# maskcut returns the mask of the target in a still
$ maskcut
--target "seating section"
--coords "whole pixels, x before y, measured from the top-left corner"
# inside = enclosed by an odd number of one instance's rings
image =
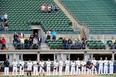
[[[116,42],[114,43],[113,44],[112,40],[108,40],[107,43],[107,44],[110,48],[111,49],[116,49]]]
[[[48,40],[46,41],[47,43],[51,50],[52,49],[63,49],[63,47],[62,40]]]
[[[55,30],[61,32],[73,32],[73,30],[69,25],[70,20],[67,17],[59,8],[58,12],[54,13],[55,12],[50,13],[46,12],[46,13],[41,12],[40,9],[43,4],[46,3],[47,7],[50,3],[51,4],[55,6],[57,6],[53,0],[0,0],[0,14],[4,15],[2,14],[7,13],[8,15],[9,26],[10,25],[9,31],[31,31],[31,23],[40,23],[42,24],[42,28],[45,32],[49,30]]]
[[[39,49],[39,45],[37,44],[28,45],[30,44],[24,44],[23,46],[20,44],[15,43],[13,44],[16,50],[17,49],[19,50],[24,49]]]
[[[74,16],[80,23],[86,25],[89,29],[91,34],[105,34],[103,33],[107,34],[112,33],[110,34],[116,33],[116,4],[115,0],[60,0],[63,4]]]
[[[86,44],[89,49],[105,49],[106,48],[104,43],[100,40],[88,40],[87,39]]]
[[[70,44],[69,45],[68,41],[65,43],[63,43],[63,40],[50,40],[52,39],[46,41],[46,42],[50,48],[51,49],[85,49],[85,45],[84,44],[79,42],[77,44],[76,42],[73,44],[74,43]]]

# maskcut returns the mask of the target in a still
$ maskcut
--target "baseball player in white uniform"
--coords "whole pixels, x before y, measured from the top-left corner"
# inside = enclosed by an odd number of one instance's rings
[[[76,66],[74,59],[71,63],[71,71],[70,75],[75,75],[75,64]]]
[[[80,66],[81,62],[80,62],[79,58],[77,58],[76,65],[76,75],[80,75]]]
[[[70,65],[70,60],[69,59],[65,61],[65,75],[69,75],[69,71]]]
[[[83,58],[83,61],[81,61],[82,73],[82,75],[85,75],[86,73],[86,62]]]
[[[24,74],[24,61],[20,60],[19,62],[20,68],[20,76],[23,76]]]
[[[57,75],[58,69],[58,63],[59,65],[58,60],[56,60],[55,62],[54,60],[53,67],[53,75]]]
[[[62,75],[63,66],[63,62],[61,58],[59,61],[59,75]]]
[[[44,64],[45,64],[42,59],[39,64],[40,66],[39,75],[42,74],[44,75],[42,76],[45,76],[44,72],[45,68]]]
[[[114,63],[111,57],[111,60],[109,62],[109,74],[113,74],[113,72],[114,66],[113,68]]]
[[[38,60],[37,60],[33,62],[33,75],[38,75]]]
[[[106,56],[104,62],[103,60],[104,64],[104,74],[108,74],[108,61]]]
[[[97,69],[96,68],[97,60],[96,62],[95,58],[93,58],[92,63],[92,76],[95,70],[95,74],[97,74]]]
[[[47,75],[52,75],[50,74],[51,68],[51,63],[49,58],[47,62],[46,61],[47,69]]]
[[[13,72],[12,75],[16,74],[17,75],[18,75],[17,70],[17,66],[18,64],[15,58],[14,61],[12,63],[13,68]]]
[[[33,64],[30,59],[29,62],[27,64],[27,76],[29,76],[29,73],[31,77],[31,73]]]
[[[103,74],[103,63],[102,56],[98,62],[99,66],[98,74]]]

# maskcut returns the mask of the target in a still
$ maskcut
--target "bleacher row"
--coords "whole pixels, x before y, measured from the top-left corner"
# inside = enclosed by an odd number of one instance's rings
[[[70,27],[69,22],[71,22],[63,12],[59,9],[58,12],[54,13],[54,12],[49,13],[47,12],[45,13],[40,11],[41,6],[45,3],[47,6],[52,4],[53,5],[58,7],[53,0],[1,0],[0,3],[1,4],[0,7],[0,14],[2,14],[7,13],[8,17],[9,25],[9,31],[31,31],[31,26],[32,24],[30,23],[40,23],[42,24],[42,28],[45,32],[49,30],[54,30],[60,32],[73,32],[73,29]]]
[[[89,28],[90,32],[90,33],[95,34],[103,34],[103,33],[107,34],[111,33],[112,34],[116,33],[116,4],[115,0],[60,0],[63,4],[68,10],[68,11],[72,13],[72,16],[73,14],[75,18],[81,23],[85,25]]]
[[[51,49],[88,49],[86,48],[91,49],[106,49],[106,46],[109,46],[109,49],[116,49],[116,43],[112,43],[112,40],[108,40],[107,43],[104,43],[100,40],[88,40],[84,43],[86,44],[83,43],[84,46],[85,44],[85,48],[81,47],[83,48],[78,47],[80,43],[70,44],[67,45],[69,46],[65,45],[66,46],[65,48],[62,40],[47,40],[47,42],[46,40],[47,44],[50,48]],[[69,47],[73,45],[75,47],[71,48],[73,47]]]

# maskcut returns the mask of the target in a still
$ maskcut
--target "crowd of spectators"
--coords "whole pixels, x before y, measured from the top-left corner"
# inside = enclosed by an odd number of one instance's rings
[[[15,49],[38,49],[38,47],[40,47],[42,40],[42,38],[38,36],[37,32],[36,34],[34,34],[32,33],[29,38],[25,38],[23,33],[18,33],[14,32],[16,33],[12,36],[14,37],[13,43],[15,47]]]
[[[63,45],[63,49],[85,49],[85,46],[86,38],[82,38],[81,41],[79,39],[75,39],[69,38],[68,39],[60,37],[58,40],[61,40]],[[51,31],[48,30],[46,34],[46,40],[48,40],[53,39],[51,40],[56,40],[57,36],[56,38],[57,35],[57,31],[56,33],[55,30]]]
[[[64,39],[60,38],[61,41],[62,39],[63,49],[85,49],[85,41],[79,41],[81,40],[77,39],[67,38],[69,39],[63,38]]]
[[[58,7],[53,5],[52,4],[47,6],[45,3],[41,6],[41,11],[44,12],[49,12],[47,13],[56,12],[58,11]]]
[[[8,31],[9,24],[8,21],[8,15],[6,14],[3,15],[5,16],[0,16],[1,25],[0,30]]]
[[[7,50],[6,45],[6,41],[4,37],[0,37],[0,46],[1,50]]]

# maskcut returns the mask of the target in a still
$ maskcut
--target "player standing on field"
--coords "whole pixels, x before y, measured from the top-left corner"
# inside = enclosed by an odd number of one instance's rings
[[[62,74],[63,66],[63,62],[61,58],[59,61],[59,73],[60,77]]]
[[[59,65],[58,60],[56,60],[55,62],[54,60],[53,67],[53,75],[57,75],[58,69],[58,63]]]
[[[27,76],[29,76],[29,73],[31,77],[32,68],[32,64],[33,65],[30,59],[29,62],[27,64]]]
[[[16,74],[17,75],[18,75],[17,70],[18,70],[17,67],[18,64],[15,58],[14,61],[12,63],[13,68],[13,72],[12,75]]]
[[[71,63],[71,71],[70,75],[75,75],[75,63],[74,59]]]
[[[33,75],[38,75],[38,60],[37,60],[33,62]]]
[[[9,75],[9,66],[10,64],[7,57],[6,60],[4,62],[4,75],[7,76]]]
[[[47,69],[46,67],[47,71],[47,75],[52,75],[50,74],[51,68],[51,63],[49,58],[47,62],[46,61]]]
[[[108,73],[108,61],[106,56],[104,62],[103,60],[104,64],[104,74],[107,75]]]
[[[103,74],[103,63],[102,56],[98,62],[99,66],[98,74]]]
[[[109,74],[113,74],[114,64],[114,62],[111,57],[111,60],[109,62]]]
[[[83,58],[83,61],[81,61],[81,69],[82,67],[81,71],[82,69],[82,75],[85,75],[86,73],[86,62]]]
[[[96,66],[97,62],[95,59],[96,58],[93,58],[92,63],[92,76],[93,74],[94,70],[96,75],[97,73],[97,64]]]
[[[44,77],[45,75],[44,70],[45,72],[45,67],[44,64],[45,64],[42,59],[39,64],[40,65],[40,69],[39,72],[40,70],[39,75],[42,74],[43,74]]]
[[[69,71],[70,65],[70,60],[68,58],[65,62],[65,75],[69,75]]]
[[[80,62],[79,58],[77,58],[76,65],[76,75],[80,75],[80,66],[81,62]]]
[[[20,69],[20,76],[23,76],[24,74],[24,61],[22,60],[19,61]]]
[[[91,74],[92,68],[91,58],[90,60],[89,58],[86,64],[87,72],[87,74]]]

